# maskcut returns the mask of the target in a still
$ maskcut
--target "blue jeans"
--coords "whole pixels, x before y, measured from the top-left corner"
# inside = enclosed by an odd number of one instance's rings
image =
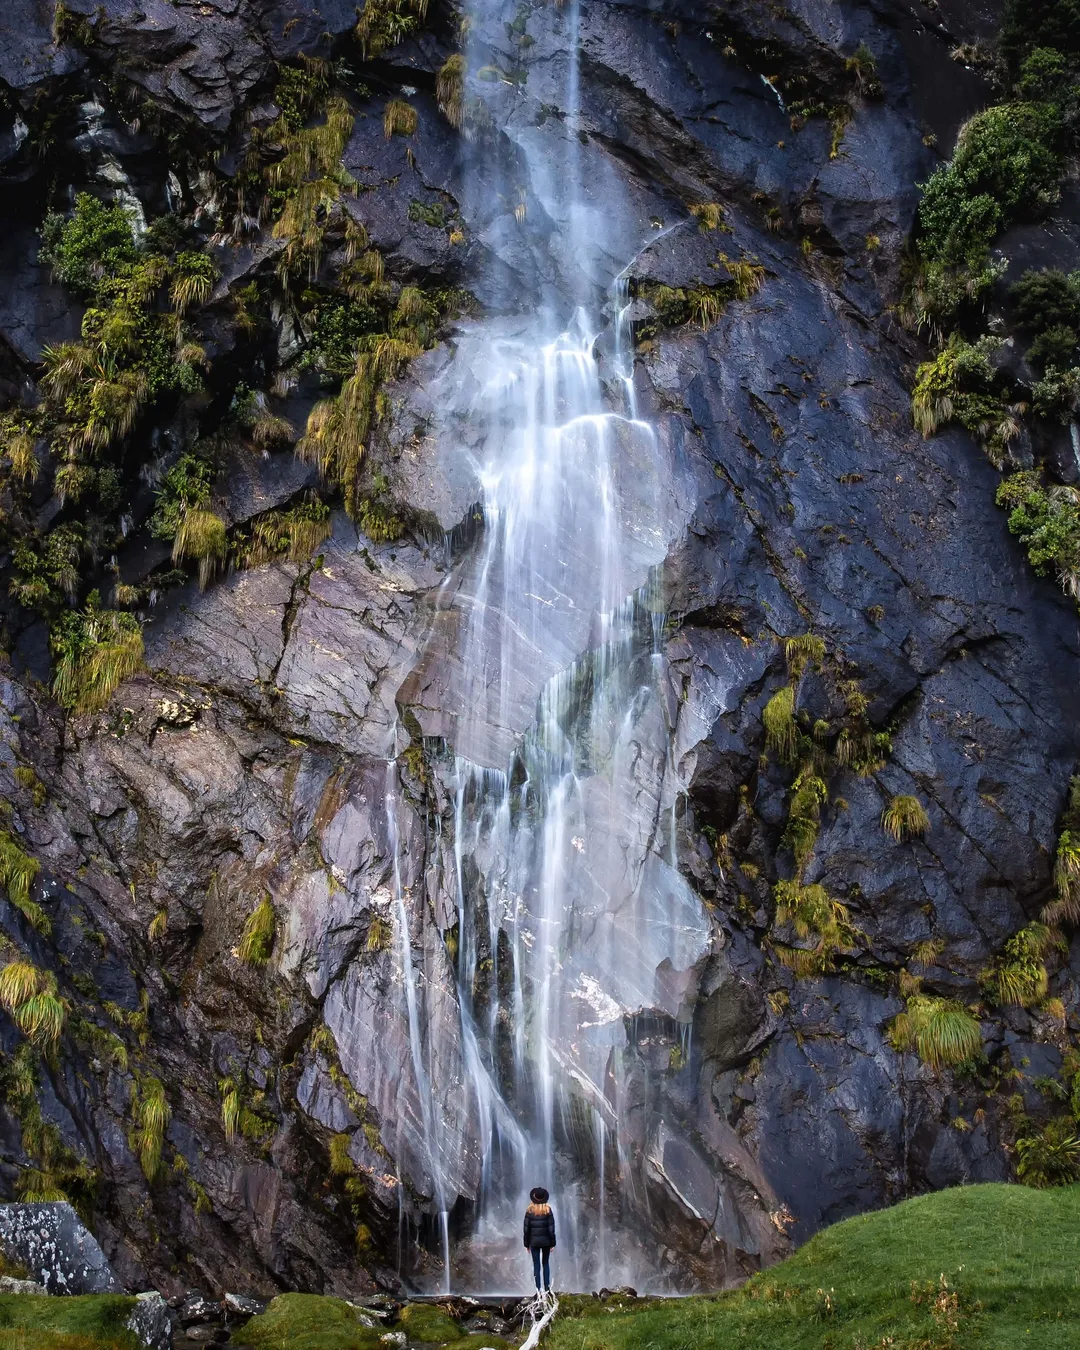
[[[531,1247],[531,1253],[533,1262],[534,1280],[537,1291],[541,1291],[541,1268],[543,1277],[543,1290],[550,1290],[550,1280],[549,1259],[551,1248],[547,1247]]]

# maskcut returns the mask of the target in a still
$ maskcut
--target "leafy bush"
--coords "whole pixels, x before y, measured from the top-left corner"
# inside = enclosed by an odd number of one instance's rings
[[[1076,328],[1063,324],[1058,324],[1044,329],[1031,344],[1026,355],[1033,364],[1046,370],[1065,371],[1076,365],[1077,348],[1079,340]]]
[[[1064,58],[1077,58],[1080,54],[1080,0],[1007,0],[999,42],[1000,51],[1013,70],[1017,70],[1026,56],[1038,49],[1053,49]]]
[[[300,363],[302,368],[313,368],[334,379],[345,378],[354,367],[356,355],[361,339],[380,330],[384,322],[377,310],[370,304],[352,299],[317,299],[309,318],[311,322],[307,349]]]
[[[1051,104],[1019,103],[994,106],[976,115],[961,129],[952,160],[935,171],[924,187],[919,211],[920,249],[925,259],[953,266],[980,267],[994,235],[1022,214],[1031,214],[1056,202],[1061,159],[1058,142],[1061,130],[1059,113]]]
[[[97,592],[93,592],[84,610],[64,615],[52,629],[49,642],[55,659],[54,695],[62,706],[78,714],[90,713],[103,708],[118,685],[137,671],[143,665],[144,649],[141,627],[137,619],[129,613],[99,608]]]
[[[116,274],[135,261],[138,255],[130,215],[120,205],[107,205],[89,194],[81,193],[76,197],[74,213],[70,220],[56,213],[47,214],[41,229],[40,261],[51,266],[56,280],[87,299],[94,294],[105,277]]]
[[[44,537],[24,537],[16,543],[13,553],[13,578],[10,584],[10,592],[14,598],[27,607],[46,613],[75,598],[79,582],[79,566],[85,547],[82,531],[78,525],[66,524],[57,527]]]
[[[1017,1139],[1016,1146],[1018,1179],[1026,1184],[1040,1189],[1067,1184],[1080,1180],[1080,1140],[1076,1122],[1068,1117],[1053,1118],[1043,1129]]]
[[[186,511],[204,508],[208,504],[216,470],[207,460],[193,453],[185,453],[165,474],[157,491],[155,509],[148,523],[149,530],[157,539],[174,540]]]
[[[997,503],[1010,509],[1008,521],[1010,531],[1019,537],[1037,574],[1044,575],[1052,568],[1069,594],[1080,595],[1080,502],[1074,489],[1062,487],[1046,488],[1035,470],[1022,470],[1002,481],[996,495]]]
[[[1076,328],[1080,323],[1080,271],[1068,275],[1057,269],[1028,269],[1010,289],[1009,296],[1015,308],[1018,321],[1022,327],[1037,333],[1054,326],[1063,325]]]

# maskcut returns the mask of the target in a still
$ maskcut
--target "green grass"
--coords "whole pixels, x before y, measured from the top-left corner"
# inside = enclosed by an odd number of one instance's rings
[[[717,1297],[642,1303],[613,1311],[588,1298],[562,1299],[562,1311],[545,1342],[546,1350],[842,1350],[1058,1350],[1080,1346],[1080,1185],[1048,1191],[995,1184],[950,1189],[835,1225],[815,1237],[786,1262],[758,1276],[737,1293]]]
[[[123,1328],[135,1305],[135,1298],[118,1295],[94,1295],[71,1297],[58,1297],[23,1295],[0,1295],[0,1350],[142,1350],[141,1343]]]

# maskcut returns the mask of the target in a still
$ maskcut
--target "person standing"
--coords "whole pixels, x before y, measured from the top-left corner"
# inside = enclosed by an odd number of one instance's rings
[[[550,1276],[549,1259],[551,1250],[556,1247],[556,1235],[554,1215],[549,1203],[549,1192],[542,1187],[534,1187],[530,1193],[530,1204],[525,1212],[523,1228],[524,1247],[531,1251],[536,1292],[550,1292]]]

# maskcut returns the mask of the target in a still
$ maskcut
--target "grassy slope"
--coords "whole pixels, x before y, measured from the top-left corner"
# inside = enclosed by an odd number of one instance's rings
[[[824,1350],[1018,1350],[1076,1350],[1080,1345],[1080,1185],[1042,1193],[1020,1186],[982,1185],[943,1191],[838,1224],[818,1235],[785,1263],[757,1277],[736,1294],[611,1312],[589,1299],[562,1300],[564,1309],[546,1343],[547,1350]],[[941,1275],[949,1291],[938,1307]],[[917,1282],[922,1301],[912,1300],[912,1281]]]
[[[59,1297],[16,1295],[0,1295],[0,1350],[139,1350],[140,1342],[123,1329],[136,1303],[133,1298],[114,1295]]]

